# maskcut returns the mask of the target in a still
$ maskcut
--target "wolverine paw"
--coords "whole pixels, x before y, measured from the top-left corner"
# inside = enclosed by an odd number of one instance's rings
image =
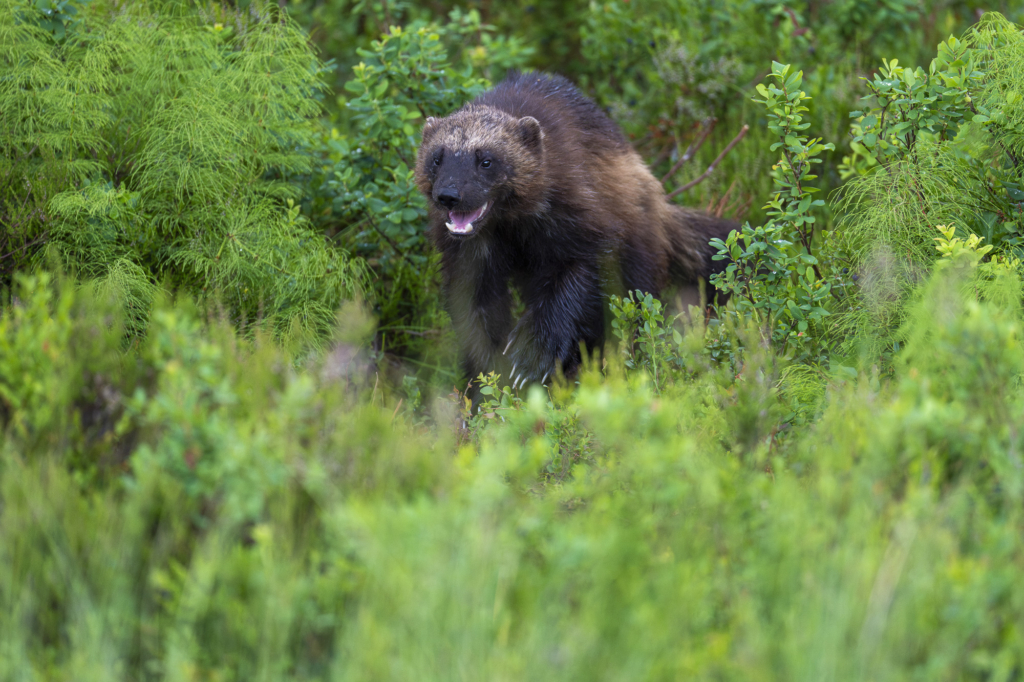
[[[556,366],[556,358],[537,342],[528,324],[524,324],[525,317],[511,333],[503,353],[512,366],[509,376],[512,389],[521,389],[534,382],[544,384],[554,375]]]

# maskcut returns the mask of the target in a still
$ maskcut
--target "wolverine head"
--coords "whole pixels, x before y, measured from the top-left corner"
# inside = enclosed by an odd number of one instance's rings
[[[519,118],[488,106],[468,105],[462,109],[442,119],[428,118],[424,127],[416,168],[417,184],[430,203],[431,212],[442,217],[449,232],[454,235],[465,236],[479,232],[497,216],[528,212],[531,202],[530,191],[543,167],[543,133],[537,120],[530,116]]]

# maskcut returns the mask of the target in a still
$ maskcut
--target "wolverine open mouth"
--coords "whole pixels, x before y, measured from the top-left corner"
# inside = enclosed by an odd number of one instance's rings
[[[491,202],[485,202],[481,207],[470,213],[461,213],[453,211],[449,211],[449,220],[445,225],[451,233],[459,235],[467,235],[472,233],[474,229],[474,223],[480,220],[486,213]]]

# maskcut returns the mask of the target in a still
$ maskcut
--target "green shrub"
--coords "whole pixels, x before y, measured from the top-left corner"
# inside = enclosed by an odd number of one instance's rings
[[[829,340],[826,335],[826,322],[832,303],[830,273],[822,270],[813,248],[816,219],[811,209],[826,202],[812,197],[820,190],[811,182],[819,177],[812,172],[823,151],[835,149],[831,143],[822,143],[820,138],[809,139],[804,132],[811,124],[803,122],[809,98],[802,89],[803,72],[793,72],[790,66],[773,63],[772,74],[773,84],[757,86],[758,92],[764,99],[758,101],[768,110],[769,128],[778,141],[771,145],[772,152],[781,149],[781,157],[773,169],[776,187],[774,194],[765,207],[771,219],[763,226],[752,228],[747,224],[739,231],[733,231],[726,240],[712,240],[712,245],[720,250],[714,259],[730,261],[722,273],[712,277],[712,283],[720,290],[731,295],[731,309],[724,314],[735,313],[756,323],[783,354],[792,348],[797,359],[803,362],[827,365],[829,360]]]
[[[294,204],[296,189],[281,177],[309,169],[310,161],[300,148],[312,132],[311,119],[318,114],[319,66],[302,33],[272,6],[254,5],[250,13],[225,14],[220,22],[195,12],[159,13],[142,3],[115,14],[94,6],[60,39],[18,16],[28,5],[7,0],[0,7],[0,41],[12,48],[0,56],[0,126],[6,133],[0,141],[0,214],[4,223],[2,276],[8,285],[13,271],[52,260],[79,277],[100,279],[121,294],[128,309],[130,330],[140,331],[157,288],[164,286],[201,298],[216,294],[238,322],[262,318],[283,332],[295,321],[313,336],[329,333],[339,304],[364,289],[365,267],[315,233]]]
[[[992,247],[992,257],[1020,258],[1024,225],[1019,155],[1024,145],[1019,129],[1020,111],[1015,76],[1024,57],[1024,42],[1018,29],[1000,15],[990,13],[960,41],[953,37],[939,45],[938,54],[927,69],[899,66],[895,60],[886,63],[868,84],[870,109],[853,112],[854,153],[846,160],[850,181],[844,186],[838,206],[843,213],[842,234],[861,279],[860,305],[839,318],[847,338],[875,340],[862,349],[869,359],[899,350],[899,330],[922,273],[941,256],[934,246],[940,226],[953,226],[962,237],[977,235]],[[871,327],[871,334],[857,333]]]
[[[772,191],[770,173],[775,158],[766,149],[775,139],[765,129],[762,109],[750,104],[753,86],[765,79],[772,61],[799,65],[805,75],[803,88],[817,104],[807,117],[815,136],[846,150],[847,115],[863,92],[859,77],[882,57],[894,54],[913,61],[925,58],[935,37],[964,29],[976,20],[973,3],[929,2],[926,7],[911,2],[791,2],[783,4],[753,0],[634,0],[630,2],[591,2],[579,29],[583,59],[571,66],[572,73],[622,124],[659,175],[665,176],[670,190],[697,179],[744,124],[752,126],[747,142],[724,158],[713,175],[686,193],[685,204],[744,218],[762,222],[761,198]],[[841,153],[823,154],[822,187],[826,192],[838,186]],[[668,172],[687,156],[691,161],[673,174]],[[822,219],[831,220],[827,207],[815,211]]]
[[[446,679],[461,677],[677,679],[681,676],[781,679],[832,673],[844,679],[989,679],[1024,666],[1019,633],[1024,595],[1017,579],[1024,562],[1020,444],[1022,321],[1019,300],[1007,305],[993,295],[979,302],[963,278],[990,276],[970,265],[942,269],[909,319],[906,353],[892,384],[867,376],[830,385],[820,421],[777,437],[779,407],[772,397],[780,363],[770,350],[748,342],[740,377],[730,385],[713,367],[679,382],[660,374],[658,391],[644,371],[584,371],[577,393],[549,399],[537,388],[474,424],[468,441],[448,427],[453,406],[431,405],[436,427],[415,426],[402,408],[368,382],[350,338],[321,361],[297,368],[268,336],[244,341],[224,322],[203,322],[191,304],[160,304],[138,354],[122,351],[120,336],[84,291],[23,278],[16,307],[3,312],[0,381],[4,408],[0,472],[0,668],[5,677],[145,678]],[[122,408],[89,462],[69,456],[90,430],[83,407],[93,400],[83,379],[98,367]],[[34,361],[45,339],[61,362]],[[1022,287],[1013,269],[1004,267],[1004,287]],[[52,404],[36,399],[47,386],[58,387]],[[116,476],[83,477],[87,465]]]

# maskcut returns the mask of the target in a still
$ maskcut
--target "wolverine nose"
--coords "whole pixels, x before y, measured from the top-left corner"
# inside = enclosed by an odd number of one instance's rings
[[[446,208],[450,210],[454,208],[459,203],[461,198],[458,192],[453,188],[445,188],[438,191],[437,196],[437,201]]]

